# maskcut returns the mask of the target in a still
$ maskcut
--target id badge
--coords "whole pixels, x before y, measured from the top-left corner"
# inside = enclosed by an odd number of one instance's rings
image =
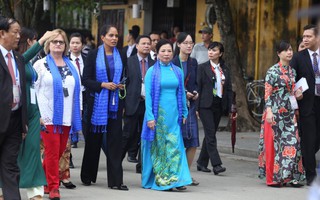
[[[296,98],[294,97],[296,96],[290,95],[289,99],[291,104],[291,107],[293,110],[298,109],[298,104]]]
[[[68,90],[69,89],[64,87],[63,89],[64,97],[68,97],[69,95]]]
[[[20,102],[20,90],[18,85],[13,85],[13,103],[15,103],[16,104]]]
[[[141,85],[141,96],[144,97],[145,97],[145,86],[143,82]]]
[[[316,85],[320,84],[320,76],[316,76],[315,79],[315,83]]]
[[[35,90],[32,86],[30,89],[30,100],[31,104],[36,104],[36,95]]]

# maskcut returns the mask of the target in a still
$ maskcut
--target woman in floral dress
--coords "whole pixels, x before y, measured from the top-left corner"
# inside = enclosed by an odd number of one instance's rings
[[[289,66],[289,62],[292,58],[293,52],[291,45],[287,42],[281,41],[277,46],[277,53],[279,58],[279,62],[271,67],[266,73],[265,84],[265,109],[262,120],[259,147],[259,164],[260,178],[266,177],[266,185],[273,187],[280,187],[285,184],[288,183],[294,187],[301,187],[300,181],[304,180],[305,176],[301,156],[300,140],[298,132],[297,123],[294,104],[296,104],[296,99],[302,99],[302,93],[300,89],[294,91],[296,71]]]

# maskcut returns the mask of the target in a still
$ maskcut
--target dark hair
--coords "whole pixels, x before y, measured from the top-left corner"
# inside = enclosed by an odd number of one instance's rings
[[[304,26],[303,30],[305,31],[306,30],[313,30],[313,31],[316,37],[318,34],[318,29],[316,25],[312,24],[307,24],[309,25]]]
[[[160,35],[164,33],[164,35],[165,33],[168,39],[168,35],[169,35],[167,31],[166,30],[162,30],[160,34],[158,35],[162,36]]]
[[[21,30],[19,43],[18,46],[18,51],[21,55],[22,54],[28,49],[28,39],[32,41],[32,40],[37,39],[38,35],[35,30],[31,29],[30,29],[23,27]]]
[[[160,36],[160,33],[157,31],[151,31],[149,34],[149,36],[153,34],[155,34]]]
[[[16,20],[12,18],[1,18],[0,21],[0,30],[3,30],[7,32],[9,31],[11,25],[15,23],[19,23],[18,24],[20,23]]]
[[[173,46],[171,42],[169,40],[165,39],[160,39],[160,40],[156,45],[156,52],[158,53],[160,49],[163,45],[169,44],[171,47],[173,51]]]
[[[139,35],[136,40],[136,44],[138,44],[142,38],[148,38],[150,41],[151,44],[151,38],[147,35]]]
[[[84,44],[84,38],[81,33],[77,32],[75,32],[71,34],[70,37],[69,41],[72,41],[70,40],[74,37],[76,37],[80,38],[82,44]]]
[[[113,25],[106,24],[102,26],[100,30],[100,36],[105,36],[109,31],[112,27],[117,29],[117,27]]]
[[[284,51],[288,50],[291,46],[291,44],[286,41],[282,40],[281,41],[277,43],[276,48],[276,52],[278,53],[282,53],[280,52]]]
[[[186,32],[180,32],[177,37],[176,43],[177,42],[179,44],[183,43],[186,39],[188,37],[186,36],[190,36],[192,39],[193,41],[192,35]],[[180,47],[178,47],[178,44],[175,49],[175,55],[178,55],[180,52]]]
[[[223,53],[224,53],[224,47],[222,43],[215,41],[212,42],[211,41],[208,47],[208,50],[212,49],[216,47],[219,49],[220,53]],[[223,54],[222,55],[220,58],[219,56],[219,62],[223,61],[222,57],[223,57]]]

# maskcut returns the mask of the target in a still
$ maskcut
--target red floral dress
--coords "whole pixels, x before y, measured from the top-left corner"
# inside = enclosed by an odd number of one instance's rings
[[[259,146],[259,166],[260,178],[266,177],[266,181],[267,185],[286,183],[294,180],[301,181],[305,179],[305,174],[302,163],[300,140],[298,133],[297,121],[289,99],[291,92],[294,87],[296,74],[295,70],[288,66],[283,66],[279,63],[271,67],[267,72],[265,80],[265,111],[262,119]],[[271,124],[265,123],[266,113],[266,108],[271,107],[275,121]]]

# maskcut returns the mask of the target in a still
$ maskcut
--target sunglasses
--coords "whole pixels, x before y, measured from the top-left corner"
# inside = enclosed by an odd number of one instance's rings
[[[57,45],[60,44],[58,45],[63,45],[66,43],[63,41],[58,40],[55,40],[51,41],[52,44]]]

